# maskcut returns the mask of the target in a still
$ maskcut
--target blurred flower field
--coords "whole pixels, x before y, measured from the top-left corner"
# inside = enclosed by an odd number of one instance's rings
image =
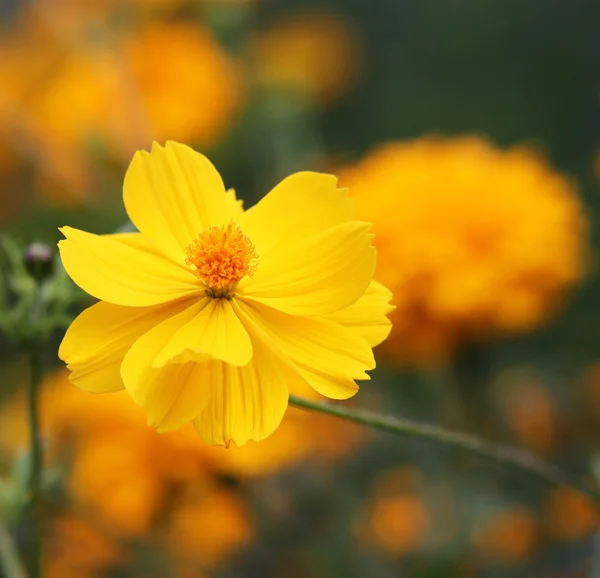
[[[169,140],[184,143],[209,157],[245,208],[253,206],[286,175],[305,170],[335,174],[353,202],[356,220],[372,223],[377,257],[375,279],[393,292],[392,333],[374,352],[378,365],[353,399],[331,403],[428,422],[527,450],[600,491],[600,285],[598,281],[598,213],[600,206],[599,41],[600,7],[591,0],[575,3],[461,2],[298,0],[13,0],[0,5],[0,578],[37,578],[33,563],[35,517],[42,513],[42,575],[49,578],[396,578],[595,578],[600,575],[599,505],[567,485],[551,484],[437,443],[379,432],[341,419],[289,406],[280,426],[265,440],[227,447],[206,445],[191,425],[159,434],[125,391],[97,395],[76,389],[57,353],[67,325],[95,300],[72,285],[56,258],[53,271],[43,247],[55,248],[65,224],[99,234],[132,231],[122,200],[124,174],[135,152]],[[40,503],[30,493],[32,462],[28,399],[31,343],[28,323],[42,334],[44,374],[38,396],[43,460]],[[52,321],[36,318],[36,279],[52,277],[42,295],[51,306]],[[308,387],[291,392],[319,402],[323,397]],[[10,564],[11,552],[24,561],[24,569]]]

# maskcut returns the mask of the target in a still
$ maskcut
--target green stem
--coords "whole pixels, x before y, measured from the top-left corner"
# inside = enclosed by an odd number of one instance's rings
[[[30,560],[31,578],[42,578],[42,542],[43,526],[41,496],[42,474],[43,462],[38,402],[40,385],[43,377],[43,356],[40,345],[34,343],[30,350],[30,384],[28,394],[28,412],[30,435],[31,465],[29,490],[32,515],[32,535]]]
[[[19,557],[15,544],[7,528],[2,524],[0,524],[0,566],[7,578],[27,578],[27,575]]]
[[[517,448],[492,443],[477,437],[446,429],[442,427],[406,419],[383,415],[363,410],[353,409],[329,403],[313,401],[290,395],[289,402],[292,406],[322,413],[395,434],[424,439],[472,453],[503,465],[519,469],[528,474],[535,476],[553,484],[568,486],[592,499],[600,507],[600,492],[572,479],[556,466],[545,462],[530,453]]]

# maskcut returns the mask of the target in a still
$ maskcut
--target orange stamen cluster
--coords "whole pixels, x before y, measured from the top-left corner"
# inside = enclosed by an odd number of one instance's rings
[[[197,238],[187,248],[186,264],[194,266],[197,277],[204,282],[207,287],[207,294],[215,298],[229,298],[237,284],[244,276],[252,276],[256,269],[256,263],[257,255],[254,246],[250,240],[234,222],[227,225],[211,227],[199,234]]]

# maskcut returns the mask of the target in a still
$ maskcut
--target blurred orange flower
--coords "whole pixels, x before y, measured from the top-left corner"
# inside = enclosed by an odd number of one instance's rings
[[[414,141],[389,143],[376,148],[355,166],[342,173],[342,184],[350,186],[359,217],[373,223],[379,258],[376,278],[392,290],[397,308],[391,315],[393,331],[383,348],[398,360],[414,362],[436,360],[449,354],[464,340],[482,339],[501,333],[531,330],[544,320],[560,303],[565,294],[584,277],[588,264],[588,223],[573,183],[554,171],[538,153],[530,148],[516,147],[503,151],[478,136],[457,138],[425,138]]]
[[[26,105],[32,120],[47,142],[63,144],[73,147],[95,139],[114,140],[117,136],[113,131],[118,125],[113,121],[115,114],[115,107],[122,99],[122,80],[115,56],[111,51],[95,49],[80,52],[68,56],[46,81],[41,91],[32,99]]]
[[[161,140],[173,139],[197,143],[204,147],[213,146],[224,135],[243,100],[244,85],[240,69],[205,26],[189,22],[168,22],[144,24],[117,34],[109,25],[106,2],[78,3],[68,0],[60,0],[60,9],[49,10],[43,3],[22,12],[11,32],[0,39],[0,164],[14,164],[14,151],[37,167],[44,176],[41,188],[53,202],[78,201],[90,193],[91,151],[99,145],[119,160],[129,158],[133,151],[150,143],[153,138]]]
[[[311,413],[290,409],[278,430],[265,441],[238,448],[211,447],[201,443],[192,426],[161,435],[145,424],[146,416],[144,410],[133,404],[126,392],[102,395],[91,405],[88,395],[73,387],[68,381],[66,372],[57,372],[47,378],[41,390],[41,405],[43,434],[47,444],[46,455],[48,465],[64,464],[69,466],[65,474],[65,485],[74,507],[93,516],[95,521],[111,529],[117,536],[140,537],[150,531],[172,506],[172,493],[176,487],[182,493],[172,514],[171,530],[178,534],[189,532],[187,538],[168,538],[189,551],[206,552],[205,564],[221,559],[229,549],[244,542],[251,533],[251,519],[239,496],[227,493],[215,483],[216,477],[225,475],[244,480],[270,475],[310,457],[329,459],[340,457],[353,450],[362,439],[362,430],[333,419],[319,419]],[[28,428],[23,398],[19,395],[13,402],[4,405],[0,414],[0,427],[5,434],[0,440],[0,449],[8,455],[27,450]],[[223,520],[209,531],[197,519],[218,519],[221,515]],[[188,527],[196,519],[197,531],[191,534]],[[335,443],[329,440],[344,440],[343,450]],[[203,536],[207,541],[205,545],[200,544]]]
[[[17,210],[31,195],[29,190],[22,191],[22,176],[18,172],[28,166],[38,167],[45,177],[44,184],[49,184],[48,190],[61,201],[66,196],[74,195],[78,199],[87,188],[86,169],[79,150],[66,150],[49,141],[49,134],[45,127],[39,125],[32,106],[40,90],[60,67],[65,55],[53,36],[31,12],[24,10],[22,14],[0,38],[0,137],[0,172],[3,182],[7,183],[0,192],[0,219],[11,215],[9,209]],[[69,191],[66,195],[56,191]]]
[[[588,498],[568,488],[558,487],[550,493],[547,502],[547,521],[550,535],[559,540],[576,540],[584,538],[597,531],[600,524],[600,516],[596,507]]]
[[[92,510],[102,523],[112,527],[120,535],[141,535],[151,527],[168,487],[166,481],[152,466],[150,459],[149,436],[141,429],[133,431],[124,431],[120,429],[98,431],[95,435],[90,435],[74,458],[72,468],[68,480],[70,496],[78,503]]]
[[[190,142],[198,142],[206,146],[214,144],[228,126],[241,100],[242,86],[237,67],[206,28],[186,23],[154,24],[131,32],[117,44],[85,48],[69,56],[44,84],[29,106],[35,121],[50,141],[61,143],[81,143],[95,138],[123,156],[128,156],[133,149],[147,143],[152,137],[160,140],[173,139]],[[169,66],[158,65],[168,61]]]
[[[366,519],[358,528],[359,533],[365,540],[394,555],[401,555],[418,550],[425,543],[431,529],[431,516],[420,491],[422,484],[422,478],[418,471],[406,468],[400,468],[382,472],[375,481],[372,494],[369,501]]]
[[[516,562],[527,558],[539,543],[539,526],[531,512],[524,508],[517,507],[500,511],[492,515],[472,536],[473,542],[479,553],[484,557],[493,561]]]
[[[132,35],[126,40],[124,49],[130,64],[134,84],[140,91],[142,103],[147,112],[154,138],[160,141],[169,139],[184,142],[194,142],[206,146],[214,145],[229,126],[243,98],[243,86],[240,70],[235,63],[224,51],[207,28],[185,23],[155,24]],[[168,66],[162,66],[161,62],[168,62]]]
[[[497,380],[497,389],[499,393],[501,407],[508,423],[519,441],[536,452],[542,454],[547,454],[553,450],[558,439],[557,422],[558,412],[555,402],[548,392],[547,387],[540,378],[518,370],[504,372]]]
[[[248,504],[238,494],[226,489],[213,487],[199,495],[188,497],[185,502],[175,509],[170,518],[169,541],[174,552],[188,559],[197,560],[204,566],[214,567],[222,563],[232,551],[249,542],[254,536]]]
[[[405,554],[418,549],[423,543],[429,529],[430,522],[428,512],[422,499],[416,496],[406,495],[379,499],[373,504],[370,519],[370,526],[374,542],[384,549],[394,554]]]
[[[50,578],[64,578],[74,576],[81,578],[99,578],[106,575],[107,570],[125,559],[125,555],[110,535],[103,533],[90,522],[72,515],[62,515],[52,519],[51,530],[48,534],[49,538],[46,542],[45,547],[44,575]]]
[[[250,50],[253,57],[258,82],[266,87],[293,91],[304,95],[320,103],[326,103],[342,95],[352,88],[356,81],[361,60],[360,43],[356,33],[341,17],[330,14],[309,14],[289,16],[276,21],[269,27],[263,30],[252,39]]]

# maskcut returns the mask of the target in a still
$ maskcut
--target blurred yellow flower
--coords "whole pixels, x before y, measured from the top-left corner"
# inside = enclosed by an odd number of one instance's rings
[[[588,254],[588,224],[574,185],[552,169],[536,151],[521,146],[502,151],[480,137],[432,138],[385,144],[374,150],[342,177],[343,184],[350,186],[359,218],[373,222],[379,258],[376,278],[393,291],[396,310],[391,316],[395,328],[385,347],[396,359],[414,362],[440,358],[450,353],[464,340],[482,339],[500,333],[530,330],[544,320],[570,288],[580,282],[586,271]]]
[[[286,409],[290,384],[302,381],[327,398],[346,399],[357,393],[356,379],[369,379],[365,371],[376,367],[371,349],[389,333],[389,291],[372,280],[376,260],[369,224],[352,220],[352,204],[332,175],[304,172],[286,178],[251,210],[244,212],[233,191],[226,192],[219,173],[205,157],[183,145],[171,142],[136,154],[125,176],[124,201],[128,214],[140,233],[97,236],[65,226],[62,230],[67,239],[59,243],[62,261],[73,281],[102,302],[83,312],[69,328],[58,353],[71,369],[71,381],[84,391],[105,393],[125,388],[136,403],[146,408],[149,423],[162,432],[176,429],[192,420],[200,436],[209,444],[238,445],[267,437],[279,425]]]
[[[361,59],[357,34],[341,17],[330,14],[321,14],[315,13],[289,16],[276,21],[269,27],[256,34],[251,43],[250,51],[252,55],[258,82],[267,87],[297,92],[321,103],[330,101],[346,93],[355,83]]]

